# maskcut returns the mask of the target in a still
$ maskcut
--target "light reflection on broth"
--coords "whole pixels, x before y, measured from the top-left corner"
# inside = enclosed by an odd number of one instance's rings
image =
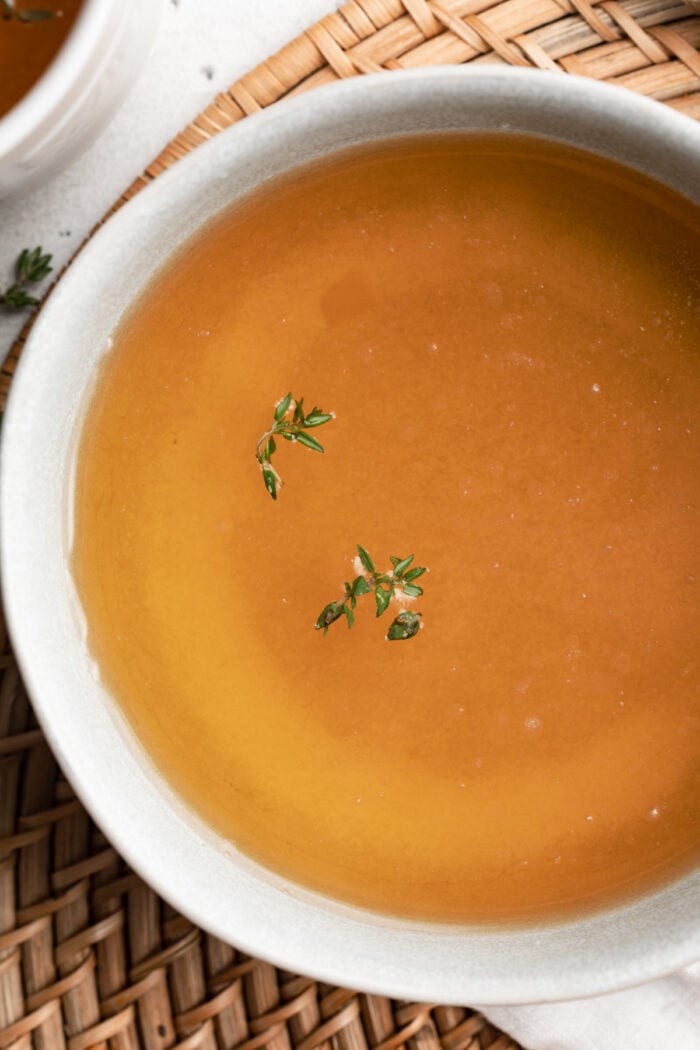
[[[697,208],[615,166],[538,142],[485,136],[429,138],[369,148],[271,184],[216,222],[157,277],[119,329],[88,418],[80,459],[74,567],[98,664],[144,744],[179,793],[215,827],[268,867],[338,898],[402,916],[474,922],[572,914],[659,886],[698,861],[698,551],[700,404],[700,224]],[[425,626],[412,641],[387,644],[370,595],[359,601],[353,631],[335,623],[325,639],[312,626],[322,606],[342,593],[359,542],[380,562],[413,552],[430,569],[417,602]],[[276,504],[266,494],[254,456],[255,444],[288,389],[337,415],[323,430],[324,456],[284,444],[275,455],[285,485]]]

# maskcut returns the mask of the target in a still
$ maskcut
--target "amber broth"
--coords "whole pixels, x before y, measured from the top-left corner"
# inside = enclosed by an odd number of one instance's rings
[[[52,12],[53,18],[31,23],[23,23],[6,14],[0,14],[0,116],[4,115],[21,100],[53,61],[64,42],[77,16],[83,0],[16,0],[17,10],[39,9]]]
[[[373,146],[272,183],[216,221],[157,276],[117,333],[90,410],[81,450],[75,517],[75,573],[99,667],[145,746],[182,797],[249,855],[284,875],[341,899],[402,916],[454,921],[509,921],[588,910],[655,887],[689,869],[700,854],[698,800],[700,417],[700,221],[697,209],[657,186],[600,160],[531,140],[452,136]],[[323,605],[342,594],[358,541],[380,562],[412,552],[427,567],[421,632],[409,642],[385,642],[386,620],[376,620],[371,596],[360,600],[354,629],[337,622],[325,639],[312,626]],[[253,451],[277,400],[289,390],[338,415],[322,432],[325,455],[284,444],[275,455],[285,486],[275,504],[264,489]]]

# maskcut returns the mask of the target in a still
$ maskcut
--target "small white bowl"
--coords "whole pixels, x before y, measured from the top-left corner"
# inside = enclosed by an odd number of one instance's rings
[[[567,999],[608,991],[668,973],[700,957],[700,870],[635,902],[566,922],[535,922],[527,928],[475,928],[400,921],[340,904],[292,884],[257,865],[213,831],[180,801],[143,749],[115,701],[93,672],[70,573],[72,478],[77,444],[99,362],[121,317],[161,263],[212,216],[270,176],[353,143],[399,134],[452,129],[506,130],[543,136],[607,156],[659,180],[700,202],[700,125],[653,102],[593,81],[549,73],[482,67],[436,68],[358,78],[273,107],[223,133],[171,169],[114,216],[92,239],[57,287],[35,325],[15,377],[4,427],[0,505],[2,525],[1,556],[8,620],[20,667],[48,740],[68,777],[104,832],[143,878],[193,921],[252,954],[335,983],[421,1001],[492,1004]]]
[[[104,128],[132,84],[150,49],[162,7],[162,0],[85,0],[76,21],[56,57],[26,95],[0,121],[0,197],[24,191],[73,161]]]

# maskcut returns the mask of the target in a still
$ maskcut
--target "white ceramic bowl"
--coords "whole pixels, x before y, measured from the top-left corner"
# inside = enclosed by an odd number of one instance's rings
[[[56,58],[19,103],[0,119],[0,197],[24,191],[71,162],[104,128],[132,84],[148,53],[154,36],[163,0],[85,0],[77,19]]]
[[[655,103],[591,81],[555,74],[484,68],[439,68],[359,78],[280,105],[249,119],[205,145],[155,182],[97,233],[61,281],[36,323],[13,384],[2,449],[2,569],[10,628],[20,666],[47,737],[68,777],[108,837],[140,874],[190,919],[257,956],[340,984],[423,1001],[509,1003],[577,997],[636,983],[671,971],[700,957],[700,871],[643,899],[575,921],[511,929],[475,929],[403,922],[344,906],[293,885],[258,866],[212,831],[178,799],[145,753],[117,706],[93,673],[67,561],[71,543],[72,473],[77,443],[97,368],[120,317],[160,263],[206,220],[267,177],[351,143],[403,133],[445,129],[505,129],[545,136],[606,155],[649,174],[700,201],[700,127]]]

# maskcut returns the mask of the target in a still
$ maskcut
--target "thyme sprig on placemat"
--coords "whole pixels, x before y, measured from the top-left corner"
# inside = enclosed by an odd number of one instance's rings
[[[315,406],[306,414],[303,408],[303,398],[295,400],[290,392],[277,403],[274,412],[274,421],[272,427],[263,434],[256,444],[256,458],[261,467],[264,484],[271,497],[276,500],[278,490],[282,485],[281,477],[271,463],[271,458],[277,447],[275,439],[279,437],[290,442],[295,442],[309,449],[324,453],[323,445],[305,431],[321,426],[334,418],[334,413],[325,413],[319,408]]]
[[[325,637],[331,624],[345,616],[349,629],[353,626],[357,599],[367,594],[374,593],[377,618],[385,612],[394,598],[402,595],[409,598],[420,597],[424,590],[414,582],[428,570],[424,567],[411,567],[414,560],[413,553],[404,558],[390,557],[392,569],[387,572],[378,572],[370,555],[364,548],[358,545],[357,549],[361,566],[364,571],[356,576],[352,582],[345,582],[343,598],[328,603],[321,612],[315,624],[315,630],[323,629]],[[403,610],[390,625],[386,640],[409,640],[419,631],[421,613]]]
[[[12,310],[22,309],[28,306],[37,306],[40,300],[28,294],[25,288],[26,284],[35,284],[43,280],[52,270],[51,263],[52,255],[43,253],[41,246],[31,249],[24,249],[19,256],[15,265],[15,282],[0,295],[0,304],[6,308]]]

